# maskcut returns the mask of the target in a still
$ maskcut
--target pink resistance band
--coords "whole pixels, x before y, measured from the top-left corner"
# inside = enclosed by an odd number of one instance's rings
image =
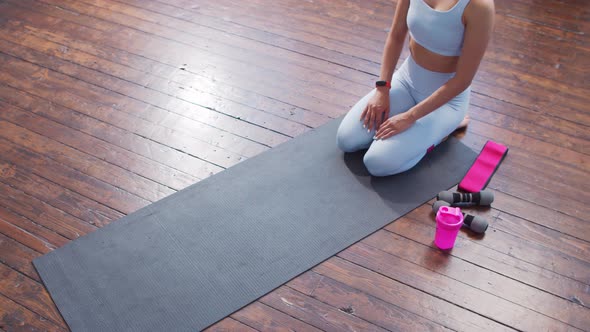
[[[468,192],[478,192],[486,187],[494,174],[505,157],[508,151],[508,147],[492,141],[488,141],[485,145],[473,164],[459,184],[458,188]]]

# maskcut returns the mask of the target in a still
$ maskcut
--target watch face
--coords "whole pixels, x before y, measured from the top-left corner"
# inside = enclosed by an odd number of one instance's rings
[[[387,82],[385,81],[377,81],[376,84],[376,86],[386,86]]]

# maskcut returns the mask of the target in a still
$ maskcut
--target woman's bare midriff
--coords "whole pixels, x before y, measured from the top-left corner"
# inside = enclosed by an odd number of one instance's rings
[[[422,67],[428,70],[436,72],[447,73],[451,73],[456,72],[459,56],[445,56],[432,52],[420,45],[414,40],[410,36],[409,48],[413,58],[416,63]]]

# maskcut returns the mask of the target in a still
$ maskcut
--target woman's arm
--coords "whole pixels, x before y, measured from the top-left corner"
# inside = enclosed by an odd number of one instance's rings
[[[465,14],[465,28],[464,41],[461,55],[458,62],[456,75],[427,98],[408,111],[410,119],[414,121],[430,113],[445,104],[464,90],[469,87],[476,73],[492,34],[494,17],[495,10],[493,0],[472,0],[466,9]]]
[[[406,21],[407,14],[409,7],[409,0],[398,0],[393,20],[385,45],[382,57],[382,63],[380,76],[380,80],[382,80],[390,82],[401,53],[407,35],[408,29]]]
[[[382,57],[380,79],[381,80],[390,82],[406,38],[408,29],[406,22],[407,13],[409,8],[409,0],[398,0],[393,20],[384,48]],[[361,115],[361,120],[364,121],[364,126],[368,131],[379,128],[384,120],[388,118],[390,108],[389,101],[389,88],[385,86],[381,87],[376,87],[377,91],[369,101]]]

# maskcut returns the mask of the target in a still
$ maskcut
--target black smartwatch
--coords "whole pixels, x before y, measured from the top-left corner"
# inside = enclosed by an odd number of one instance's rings
[[[391,86],[390,82],[381,80],[377,81],[376,80],[375,86],[378,87],[384,87],[391,88]]]

